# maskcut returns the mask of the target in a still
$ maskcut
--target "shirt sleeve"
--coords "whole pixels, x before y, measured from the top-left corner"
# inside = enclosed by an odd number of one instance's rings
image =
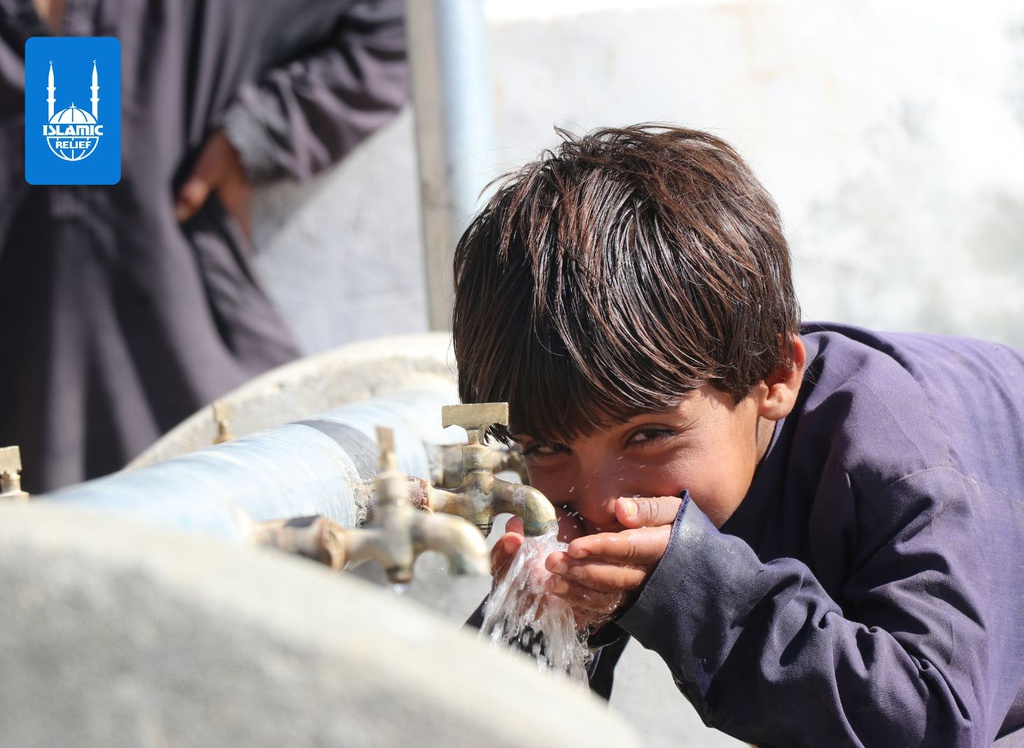
[[[852,553],[842,606],[829,596],[806,564],[788,557],[763,563],[743,540],[719,532],[689,499],[684,500],[666,553],[634,605],[617,622],[634,637],[665,660],[676,683],[707,724],[750,743],[781,746],[990,746],[1007,708],[993,697],[1001,657],[1021,658],[1021,643],[1008,642],[1013,608],[1000,602],[999,586],[1020,587],[1013,579],[1015,562],[987,561],[1013,549],[985,548],[985,528],[972,527],[969,500],[983,500],[983,488],[953,471],[937,469],[909,477],[859,517],[857,551]]]
[[[345,4],[345,10],[332,27],[324,30],[324,39],[288,61],[273,68],[255,82],[243,84],[224,117],[222,127],[240,155],[248,176],[254,183],[286,175],[299,179],[307,178],[344,157],[366,137],[391,120],[408,100],[408,69],[403,0],[364,0]]]

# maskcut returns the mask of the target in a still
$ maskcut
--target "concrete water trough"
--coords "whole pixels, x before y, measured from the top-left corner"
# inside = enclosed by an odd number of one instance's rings
[[[615,712],[581,688],[543,673],[527,658],[494,648],[460,625],[461,611],[445,617],[412,596],[397,597],[388,587],[249,542],[253,521],[318,513],[351,528],[364,520],[358,495],[346,490],[372,479],[375,426],[393,428],[399,468],[428,479],[439,448],[465,438],[458,428],[441,429],[440,406],[456,402],[447,336],[427,335],[357,344],[291,364],[257,379],[182,424],[121,473],[18,503],[0,503],[0,700],[5,744],[23,746],[265,746],[637,745],[636,737]],[[444,573],[445,562],[424,553],[415,573],[457,587]],[[475,578],[466,599],[479,599],[490,581]]]

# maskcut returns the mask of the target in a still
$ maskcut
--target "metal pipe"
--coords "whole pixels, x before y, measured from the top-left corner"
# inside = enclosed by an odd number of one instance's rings
[[[359,525],[365,516],[377,467],[377,426],[393,429],[399,470],[410,476],[431,476],[431,455],[437,453],[437,445],[457,442],[463,435],[454,428],[446,435],[438,419],[442,406],[457,399],[451,382],[439,380],[436,385],[424,385],[383,398],[356,403],[301,421],[288,424],[134,470],[122,472],[36,497],[45,500],[136,518],[150,523],[240,542],[248,541],[256,531],[256,522],[282,518],[319,515],[348,528]]]
[[[407,0],[407,23],[421,198],[423,230],[428,289],[429,322],[432,330],[450,330],[452,282],[452,252],[458,238],[476,209],[481,193],[494,175],[494,113],[487,50],[487,31],[480,0]]]

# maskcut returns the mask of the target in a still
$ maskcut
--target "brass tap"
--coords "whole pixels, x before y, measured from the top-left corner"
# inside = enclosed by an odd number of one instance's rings
[[[426,486],[427,504],[431,509],[463,517],[474,523],[484,534],[489,534],[495,514],[512,513],[523,521],[525,535],[538,536],[557,530],[557,520],[553,506],[543,494],[528,485],[507,482],[494,476],[494,462],[491,448],[481,443],[482,437],[492,424],[508,425],[508,403],[484,403],[480,404],[448,405],[442,408],[442,426],[459,425],[467,431],[467,444],[462,447],[463,480],[461,486],[452,490]]]
[[[490,574],[489,552],[485,539],[477,529],[460,517],[437,514],[417,509],[409,497],[410,483],[398,469],[394,447],[393,432],[389,429],[377,428],[381,468],[375,482],[376,503],[371,520],[362,528],[345,528],[323,517],[300,518],[260,523],[254,537],[259,543],[299,553],[339,569],[349,562],[371,559],[382,565],[391,583],[401,584],[411,581],[414,561],[423,551],[432,550],[446,555],[451,574]]]
[[[0,447],[0,500],[27,501],[30,495],[21,489],[21,479],[20,474],[22,467],[20,455],[20,450],[18,446]]]
[[[435,448],[436,452],[432,461],[431,482],[435,487],[452,489],[461,485],[464,476],[463,459],[463,443],[441,445]],[[492,443],[488,444],[491,452],[493,474],[497,475],[504,472],[515,473],[521,483],[529,485],[529,479],[524,460],[521,452],[506,445]]]

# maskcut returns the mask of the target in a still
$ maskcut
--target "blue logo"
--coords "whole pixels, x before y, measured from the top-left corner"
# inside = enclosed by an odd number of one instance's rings
[[[34,37],[27,40],[25,47],[25,158],[26,182],[37,185],[111,185],[121,181],[121,49],[119,40],[112,37]]]

